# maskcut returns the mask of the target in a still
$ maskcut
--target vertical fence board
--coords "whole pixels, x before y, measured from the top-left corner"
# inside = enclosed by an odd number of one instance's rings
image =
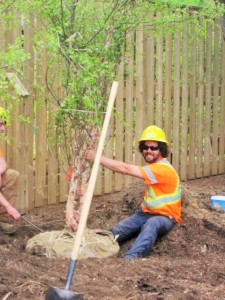
[[[53,143],[56,138],[56,131],[53,125],[51,120],[51,116],[53,115],[56,108],[57,108],[54,102],[49,102],[48,107],[47,123],[48,129],[48,141],[47,139],[48,147],[48,151],[47,155],[48,155],[47,159],[48,163],[47,168],[47,188],[48,188],[47,192],[47,196],[48,204],[52,204],[57,203],[58,194],[59,190],[58,184],[59,170],[59,163],[57,159],[57,149]],[[55,92],[55,98],[56,96],[59,100],[61,95],[60,92],[61,90],[57,88],[60,86],[59,76],[55,75],[59,73],[59,69],[60,67],[56,65],[54,65],[49,71],[48,77],[50,82],[52,83],[53,89]],[[47,96],[49,97],[50,92]]]
[[[187,162],[188,153],[187,149],[188,143],[188,22],[184,22],[183,33],[182,54],[183,52],[182,59],[182,92],[181,123],[181,138],[182,142],[181,151],[181,165],[180,174],[181,180],[187,180],[187,172],[188,160]]]
[[[203,161],[204,167],[204,176],[208,176],[210,175],[211,165],[210,156],[211,158],[211,133],[210,135],[211,129],[210,130],[211,120],[211,104],[212,90],[211,86],[212,70],[212,58],[211,60],[212,54],[212,26],[211,24],[207,24],[207,29],[206,50],[206,73],[205,102],[206,109],[205,113],[204,134],[204,163]]]
[[[59,173],[58,177],[59,191],[59,202],[65,202],[67,199],[68,194],[69,190],[69,182],[66,178],[66,174],[68,171],[68,166],[67,162],[64,161],[59,164]],[[59,97],[59,99],[64,99],[65,91],[61,84],[61,82],[58,88],[57,93],[57,94]],[[61,153],[59,150],[61,151],[65,151],[65,149],[58,149],[58,154],[59,156]],[[63,157],[67,156],[64,154],[66,153],[62,153],[62,156]]]
[[[139,25],[139,26],[137,30],[136,37],[136,104],[135,125],[135,140],[139,139],[144,128],[144,118],[145,112],[143,109],[144,97],[143,99],[144,92],[143,79],[144,73],[143,60],[144,62],[143,53],[144,47],[143,24]],[[141,165],[141,156],[139,155],[135,155],[135,163],[139,165],[140,163]],[[144,107],[145,109],[145,104]]]
[[[163,85],[163,37],[162,30],[161,28],[157,34],[156,41],[156,124],[160,127],[162,127],[163,123],[163,103],[162,99]],[[157,13],[157,17],[162,17],[162,15]]]
[[[180,49],[180,32],[176,30],[174,38],[174,89],[173,110],[173,129],[172,150],[172,154],[173,156],[172,163],[175,169],[179,172],[179,145],[180,125],[179,127],[180,121],[180,55],[179,57]]]
[[[36,148],[35,171],[35,205],[36,207],[41,206],[46,204],[45,192],[46,184],[46,174],[47,168],[46,163],[47,151],[46,147],[47,143],[46,128],[47,124],[46,123],[46,109],[44,101],[41,101],[40,106],[36,111]],[[39,97],[38,93],[37,91],[36,96]]]
[[[25,205],[24,200],[24,196],[23,192],[24,184],[23,186],[24,180],[24,174],[22,166],[24,157],[22,151],[22,145],[21,141],[24,141],[24,136],[21,134],[23,133],[21,129],[22,125],[19,120],[19,116],[21,112],[21,100],[20,98],[20,102],[13,106],[13,113],[11,125],[12,129],[12,135],[11,139],[12,143],[11,144],[13,161],[12,159],[12,168],[20,172],[19,182],[18,187],[19,185],[18,193],[17,206],[22,210],[24,210]],[[14,90],[13,95],[15,92]]]
[[[165,119],[164,124],[166,136],[169,142],[170,141],[171,141],[171,129],[172,103],[171,99],[172,97],[172,36],[170,32],[166,37],[165,44],[166,57],[165,74],[166,72],[165,81]],[[171,152],[168,158],[171,162]]]
[[[95,186],[94,193],[96,195],[101,195],[103,191],[103,169],[100,165],[99,168],[98,173]]]
[[[221,95],[220,100],[221,104],[220,119],[220,125],[219,152],[219,174],[223,174],[225,171],[225,154],[225,138],[224,140],[225,132],[225,88],[225,84],[222,84],[221,87]],[[221,42],[222,44],[222,49],[221,66],[221,70],[222,82],[225,82],[225,41],[223,38]]]
[[[104,181],[103,174],[103,169],[100,164],[98,171],[96,182],[94,192],[95,195],[101,195],[103,191],[103,179]]]
[[[124,119],[124,58],[122,58],[120,63],[119,68],[118,74],[120,79],[120,86],[119,84],[115,105],[116,103],[116,109],[115,130],[115,159],[121,161],[125,160],[124,159],[123,151],[124,149],[123,143],[124,141],[124,125],[123,127]],[[117,173],[115,173],[115,191],[119,191],[123,188],[124,184],[124,175]]]
[[[27,174],[27,169],[24,163],[27,159],[28,154],[27,150],[26,139],[26,128],[27,124],[23,123],[21,124],[20,125],[20,140],[19,149],[20,165],[18,171],[19,169],[20,175],[20,184],[19,193],[18,197],[20,200],[19,206],[21,211],[27,211],[28,206],[29,208],[27,196],[26,190],[27,192],[27,179],[28,181]],[[25,109],[26,105],[26,98],[22,99],[21,97],[20,110],[20,114],[22,115],[26,115]]]
[[[25,171],[26,177],[25,179],[26,183],[26,192],[24,196],[26,200],[27,209],[34,208],[34,194],[33,190],[34,174],[34,170],[33,163],[34,159],[33,155],[34,135],[34,96],[33,98],[34,90],[34,60],[29,60],[24,63],[24,76],[26,80],[25,82],[25,86],[29,92],[29,96],[25,99],[24,104],[24,113],[29,119],[29,123],[25,127],[25,134],[26,152],[24,164]],[[26,25],[24,29],[24,49],[26,53],[30,53],[32,57],[34,53],[33,50],[33,42],[32,44],[34,33],[34,16],[32,13],[30,16],[30,21],[29,25]]]
[[[48,138],[48,143],[51,147],[48,147],[48,158],[47,177],[47,184],[48,188],[47,195],[48,204],[53,204],[57,202],[58,190],[58,182],[59,170],[59,166],[57,158],[57,149],[51,145],[52,141]],[[49,113],[50,117],[53,114],[54,110],[54,105],[49,104],[51,105],[48,106]],[[51,135],[49,138],[53,139],[56,137],[56,133],[54,128],[51,128]]]
[[[107,157],[113,157],[114,149],[114,111],[113,111],[111,116],[108,130],[106,142],[105,146],[104,153]],[[114,191],[114,185],[115,187],[114,179],[114,175],[112,171],[106,168],[104,168],[104,193],[110,193]]]
[[[212,124],[213,128],[212,135],[212,175],[216,175],[218,171],[218,139],[219,135],[218,128],[218,119],[219,113],[218,115],[219,94],[219,46],[218,48],[220,33],[221,29],[219,20],[217,20],[216,22],[215,20],[214,33],[214,63],[213,61],[214,67],[213,90],[213,115]]]
[[[13,139],[13,120],[12,118],[11,125],[12,126],[8,126],[7,129],[7,137],[8,137],[11,144],[10,145],[6,147],[5,152],[8,167],[13,168],[14,166],[13,161],[15,161],[15,158],[13,158],[14,145],[15,145],[12,139]],[[8,51],[11,44],[15,43],[15,38],[14,29],[10,29],[12,28],[6,30],[5,41],[5,49],[6,53]],[[8,92],[8,94],[12,95],[13,98],[15,95],[15,90],[12,88],[10,88]],[[5,108],[6,107],[10,104],[14,104],[12,103],[7,98],[8,103],[5,104]],[[7,70],[9,72],[14,70]],[[11,119],[13,116],[11,112],[11,114]],[[12,11],[12,13],[15,13],[15,11]]]
[[[45,99],[46,95],[46,87],[45,76],[43,76],[46,72],[46,63],[47,55],[46,50],[47,49],[43,48],[40,55],[36,57],[37,61],[37,65],[36,76],[37,84],[38,86],[35,91],[36,109],[36,128],[35,126],[36,132],[36,148],[35,171],[35,205],[36,207],[45,205],[47,202],[45,191],[46,185],[46,174],[47,168],[46,164],[47,154],[47,108]],[[42,28],[42,23],[38,20],[37,24],[37,28]],[[43,41],[44,39],[44,28],[43,30]]]
[[[137,146],[134,140],[133,135],[133,121],[134,123],[133,117],[134,95],[133,87],[134,83],[134,76],[133,65],[134,51],[133,46],[134,36],[133,32],[129,32],[127,35],[126,53],[126,57],[125,69],[126,67],[125,75],[126,73],[125,82],[125,94],[126,98],[125,115],[124,120],[125,118],[125,152],[124,150],[125,157],[124,161],[131,164],[133,163],[133,143],[135,148]],[[125,179],[125,186],[128,186],[132,181],[132,177],[130,176],[125,176],[124,181]]]
[[[104,181],[104,171],[101,165],[99,165],[98,173],[97,176],[95,185],[94,194],[97,195],[101,195],[104,189],[103,185]],[[98,143],[99,141],[98,139],[96,147],[98,147]],[[102,123],[103,125],[103,122]]]
[[[202,143],[203,139],[203,107],[204,87],[204,39],[201,35],[199,38],[199,58],[198,79],[198,95],[197,100],[198,98],[197,111],[197,140],[196,147],[197,153],[196,151],[197,163],[197,169],[196,174],[199,179],[202,176],[203,172],[203,164],[202,160],[203,154],[203,147]]]
[[[69,182],[65,179],[66,175],[64,169],[61,167],[60,166],[59,173],[59,202],[65,202],[67,199],[67,197],[69,189]]]
[[[154,119],[154,96],[155,90],[154,69],[154,31],[153,31],[151,26],[150,25],[150,30],[146,33],[145,52],[145,70],[146,98],[146,122],[144,128],[150,125],[154,124],[155,120]],[[148,17],[148,21],[151,25],[151,23],[153,19],[153,14],[149,14]]]
[[[196,160],[195,158],[196,154],[195,152],[196,140],[196,71],[197,59],[196,46],[197,48],[196,41],[196,34],[192,24],[191,30],[193,33],[191,43],[191,53],[190,58],[191,56],[190,71],[190,111],[189,130],[189,134],[190,138],[189,145],[189,174],[188,178],[190,179],[194,179],[196,174],[196,168],[195,164]]]
[[[47,185],[48,189],[47,196],[48,204],[52,204],[57,203],[58,189],[58,162],[55,155],[54,155],[55,153],[51,154],[48,155],[48,165],[47,180],[48,178]]]

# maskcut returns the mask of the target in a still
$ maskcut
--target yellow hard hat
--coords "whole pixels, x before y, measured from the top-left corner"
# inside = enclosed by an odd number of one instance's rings
[[[142,132],[142,135],[140,139],[139,140],[139,144],[142,141],[154,141],[163,142],[167,144],[167,146],[169,146],[169,142],[166,139],[166,137],[164,131],[160,128],[156,126],[153,125],[148,127]]]
[[[9,124],[9,115],[6,110],[2,107],[0,107],[0,119],[2,119],[8,126]]]

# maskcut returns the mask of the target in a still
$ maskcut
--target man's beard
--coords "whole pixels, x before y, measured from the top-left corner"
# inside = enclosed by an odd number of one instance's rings
[[[156,154],[158,155],[151,156],[151,158],[149,161],[148,157],[150,156],[146,155],[144,156],[143,154],[143,156],[146,162],[148,163],[152,163],[156,162],[159,158],[160,157],[160,153]]]

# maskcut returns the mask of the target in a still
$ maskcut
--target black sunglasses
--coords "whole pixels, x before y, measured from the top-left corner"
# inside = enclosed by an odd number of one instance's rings
[[[151,151],[155,151],[159,150],[159,146],[153,146],[143,145],[143,150],[146,150],[146,152],[149,148]]]

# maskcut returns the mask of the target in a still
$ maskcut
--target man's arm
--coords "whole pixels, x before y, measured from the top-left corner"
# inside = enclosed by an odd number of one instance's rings
[[[101,165],[115,172],[136,177],[142,179],[143,179],[143,177],[140,170],[138,166],[133,165],[129,164],[116,160],[108,158],[104,156],[102,156],[100,160]],[[86,154],[85,155],[85,159],[87,159],[93,161],[95,160],[96,152],[97,151],[91,150],[87,150]]]
[[[5,159],[4,156],[0,156],[0,175],[1,175],[5,172],[7,168],[7,164]]]
[[[0,156],[0,188],[2,186],[2,182],[1,175],[5,172],[7,168],[7,164],[5,159],[4,156]]]

